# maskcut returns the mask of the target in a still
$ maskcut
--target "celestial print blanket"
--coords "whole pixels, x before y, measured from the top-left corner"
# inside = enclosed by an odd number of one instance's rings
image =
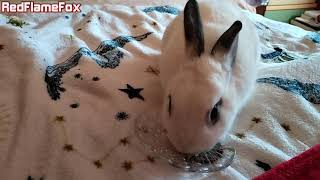
[[[205,174],[187,173],[173,167],[161,160],[155,155],[147,153],[136,138],[134,127],[135,118],[141,114],[160,110],[162,91],[159,78],[158,59],[163,32],[168,24],[180,11],[182,7],[159,6],[149,7],[141,6],[133,7],[118,5],[94,5],[82,7],[82,12],[78,14],[16,14],[16,16],[0,14],[0,179],[15,180],[84,180],[168,179],[250,179],[303,152],[320,142],[320,34],[312,33],[290,25],[269,20],[259,15],[246,13],[255,24],[261,39],[262,54],[256,88],[248,104],[237,117],[237,123],[225,143],[235,148],[237,153],[233,164],[223,171]]]

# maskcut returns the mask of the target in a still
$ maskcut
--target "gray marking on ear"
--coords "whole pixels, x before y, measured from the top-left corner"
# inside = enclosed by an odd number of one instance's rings
[[[239,39],[238,35],[242,28],[242,23],[239,21],[235,21],[232,25],[226,32],[224,32],[215,45],[212,50],[211,53],[213,55],[218,59],[219,59],[224,62],[225,66],[227,69],[231,70],[232,67],[235,61],[236,56],[238,47],[238,39]]]
[[[198,4],[196,0],[189,0],[186,5],[184,11],[184,26],[185,34],[186,46],[191,49],[191,53],[200,57],[201,55],[204,51],[204,40],[203,29]]]

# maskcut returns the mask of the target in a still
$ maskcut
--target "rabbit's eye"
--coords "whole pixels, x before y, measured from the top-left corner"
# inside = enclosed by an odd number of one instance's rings
[[[220,117],[220,109],[223,101],[222,100],[221,98],[218,103],[213,107],[209,115],[210,121],[210,125],[213,125],[217,123]]]
[[[172,105],[171,102],[171,95],[169,95],[168,98],[169,100],[168,109],[169,117],[171,114]]]

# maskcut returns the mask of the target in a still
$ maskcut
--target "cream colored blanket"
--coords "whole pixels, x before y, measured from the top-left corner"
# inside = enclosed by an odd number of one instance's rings
[[[320,36],[289,25],[269,20],[257,15],[247,14],[255,23],[260,35],[263,52],[260,60],[266,63],[260,71],[256,89],[248,105],[238,116],[238,123],[226,142],[237,150],[237,154],[232,165],[223,171],[209,174],[185,173],[160,160],[154,155],[144,152],[134,134],[134,120],[137,115],[159,109],[161,101],[161,89],[157,64],[162,35],[167,25],[179,12],[179,8],[164,6],[139,6],[133,7],[117,5],[94,5],[82,7],[82,14],[19,14],[17,18],[26,23],[19,23],[7,16],[0,14],[0,175],[0,179],[13,180],[64,180],[165,179],[248,179],[258,175],[280,163],[297,155],[320,141],[320,53]]]

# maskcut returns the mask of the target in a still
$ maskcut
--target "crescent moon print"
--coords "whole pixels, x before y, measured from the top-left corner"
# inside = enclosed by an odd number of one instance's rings
[[[320,104],[320,84],[308,83],[302,83],[295,79],[289,80],[291,79],[286,79],[275,77],[270,77],[266,78],[261,78],[257,80],[258,83],[262,83],[269,84],[277,86],[277,87],[292,93],[299,95],[303,97],[308,101],[314,104]]]
[[[179,10],[176,8],[171,6],[167,6],[167,5],[165,6],[159,6],[149,7],[142,10],[143,12],[148,13],[155,11],[158,12],[163,13],[167,13],[175,15],[178,15],[179,14]]]
[[[128,43],[134,41],[141,41],[147,38],[153,32],[149,32],[138,36],[119,36],[112,40],[107,40],[102,42],[95,51],[91,51],[89,48],[85,47],[81,48],[69,58],[65,61],[59,64],[47,67],[45,77],[45,81],[47,84],[47,89],[48,93],[52,100],[56,100],[60,99],[60,92],[63,92],[63,88],[61,87],[63,75],[68,71],[73,68],[77,66],[82,56],[87,56],[91,58],[96,64],[102,68],[109,68],[113,69],[120,65],[120,60],[125,54],[118,49],[124,47]]]

